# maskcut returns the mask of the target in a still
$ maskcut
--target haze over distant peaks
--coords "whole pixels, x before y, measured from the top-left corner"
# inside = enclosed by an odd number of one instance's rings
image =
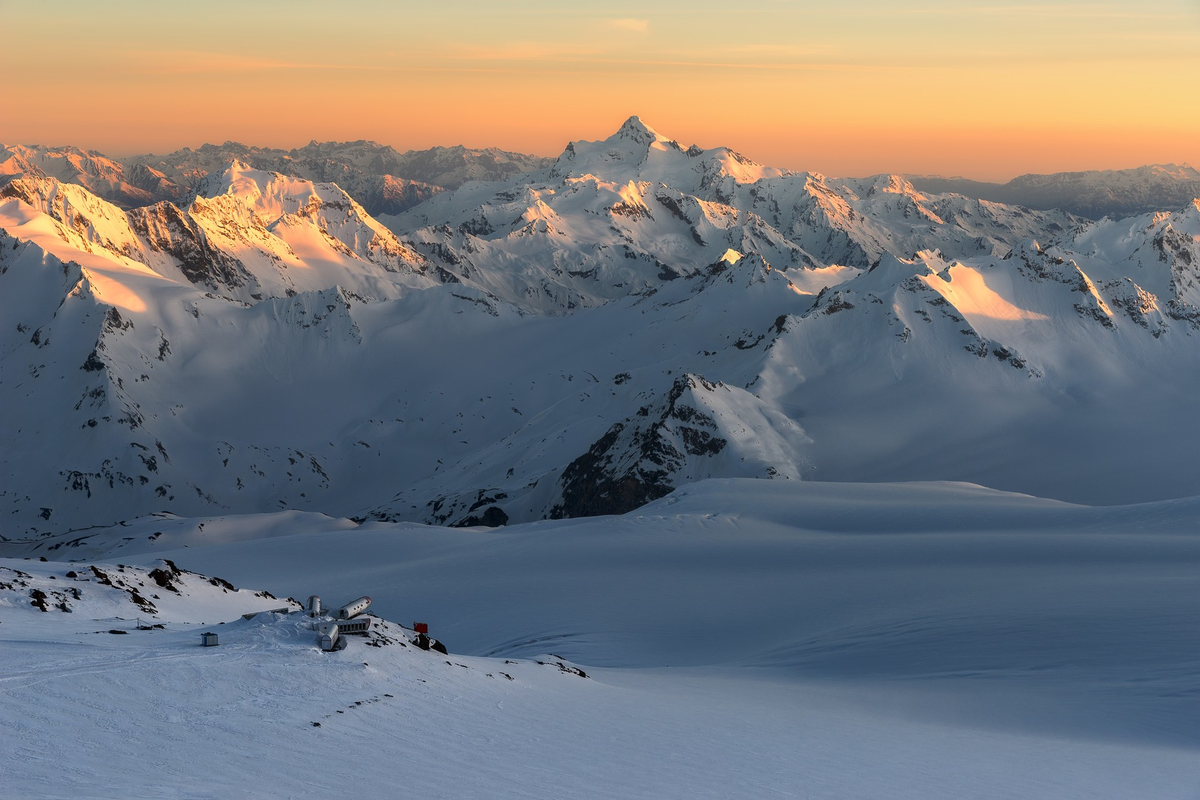
[[[1019,204],[1038,209],[1058,208],[1093,219],[1109,216],[1122,216],[1180,206],[1200,195],[1200,171],[1188,165],[1167,164],[1117,170],[1096,170],[1047,174],[1028,174],[1019,176],[1004,184],[982,182],[958,177],[910,176],[916,188],[931,192],[952,192],[979,199]]]

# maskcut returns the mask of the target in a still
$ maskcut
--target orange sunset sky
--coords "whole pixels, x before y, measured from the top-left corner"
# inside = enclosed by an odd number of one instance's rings
[[[631,113],[686,145],[728,145],[765,164],[839,175],[902,171],[1001,180],[1023,173],[1188,162],[1200,167],[1200,1],[1046,3],[847,0],[835,3],[691,0],[685,3],[408,2],[61,2],[49,4],[0,0],[6,38],[0,56],[5,82],[0,143],[73,144],[120,156],[230,140],[290,148],[315,140],[371,139],[404,150],[459,143],[556,156],[569,140],[605,138]]]

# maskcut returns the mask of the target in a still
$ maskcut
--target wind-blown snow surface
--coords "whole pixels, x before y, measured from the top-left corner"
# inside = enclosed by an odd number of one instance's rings
[[[162,560],[285,596],[319,593],[328,601],[370,594],[382,618],[427,621],[453,654],[446,658],[399,645],[375,649],[356,639],[341,653],[321,654],[308,631],[270,615],[219,626],[220,647],[198,648],[194,616],[161,612],[167,630],[98,635],[133,622],[31,609],[22,590],[0,594],[0,724],[17,734],[0,759],[14,796],[393,796],[398,792],[440,797],[915,797],[1173,798],[1194,796],[1200,777],[1200,644],[1194,634],[1200,603],[1200,499],[1095,509],[957,484],[841,485],[705,480],[624,517],[542,522],[489,530],[459,530],[290,516],[193,520],[142,519],[54,551],[3,545],[3,553],[145,564],[105,573],[134,581]],[[0,568],[23,570],[37,585],[98,586],[65,579],[78,563],[7,560]],[[194,579],[184,587],[200,609],[231,596]],[[558,668],[581,665],[588,679]]]

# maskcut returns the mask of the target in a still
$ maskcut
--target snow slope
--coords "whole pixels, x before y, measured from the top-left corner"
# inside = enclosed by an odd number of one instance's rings
[[[1171,212],[1162,211],[1118,220],[1105,219],[1084,227],[1062,242],[1063,248],[1079,254],[1080,263],[1092,273],[1114,284],[1125,283],[1135,294],[1134,308],[1143,312],[1157,312],[1196,325],[1200,317],[1200,199],[1193,199],[1182,208]]]
[[[163,559],[284,594],[331,599],[369,594],[382,618],[425,620],[450,649],[448,658],[397,645],[374,648],[356,639],[341,653],[321,654],[307,632],[271,614],[219,625],[220,647],[198,648],[196,627],[163,613],[167,630],[96,634],[125,622],[0,603],[1,723],[20,734],[1,759],[9,788],[21,796],[275,796],[392,795],[399,789],[433,796],[696,797],[1188,797],[1200,780],[1196,638],[1191,633],[1200,597],[1197,499],[1096,509],[958,484],[837,485],[740,480],[698,482],[631,515],[457,531],[412,525],[320,523],[289,518],[177,521],[153,541],[142,521],[71,551],[110,549],[137,576]],[[0,562],[52,585],[81,564],[8,560]],[[198,604],[231,597],[199,581]],[[205,545],[198,524],[225,531]]]

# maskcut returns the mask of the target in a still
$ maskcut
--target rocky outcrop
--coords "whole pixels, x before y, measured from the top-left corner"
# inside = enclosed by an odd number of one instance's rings
[[[699,376],[686,374],[676,379],[662,404],[642,407],[635,415],[614,424],[584,453],[567,465],[560,478],[561,500],[550,508],[548,516],[554,519],[624,513],[668,494],[679,484],[707,471],[702,463],[725,451],[729,443],[721,434],[721,427],[707,396],[730,390],[722,384],[710,382]]]

